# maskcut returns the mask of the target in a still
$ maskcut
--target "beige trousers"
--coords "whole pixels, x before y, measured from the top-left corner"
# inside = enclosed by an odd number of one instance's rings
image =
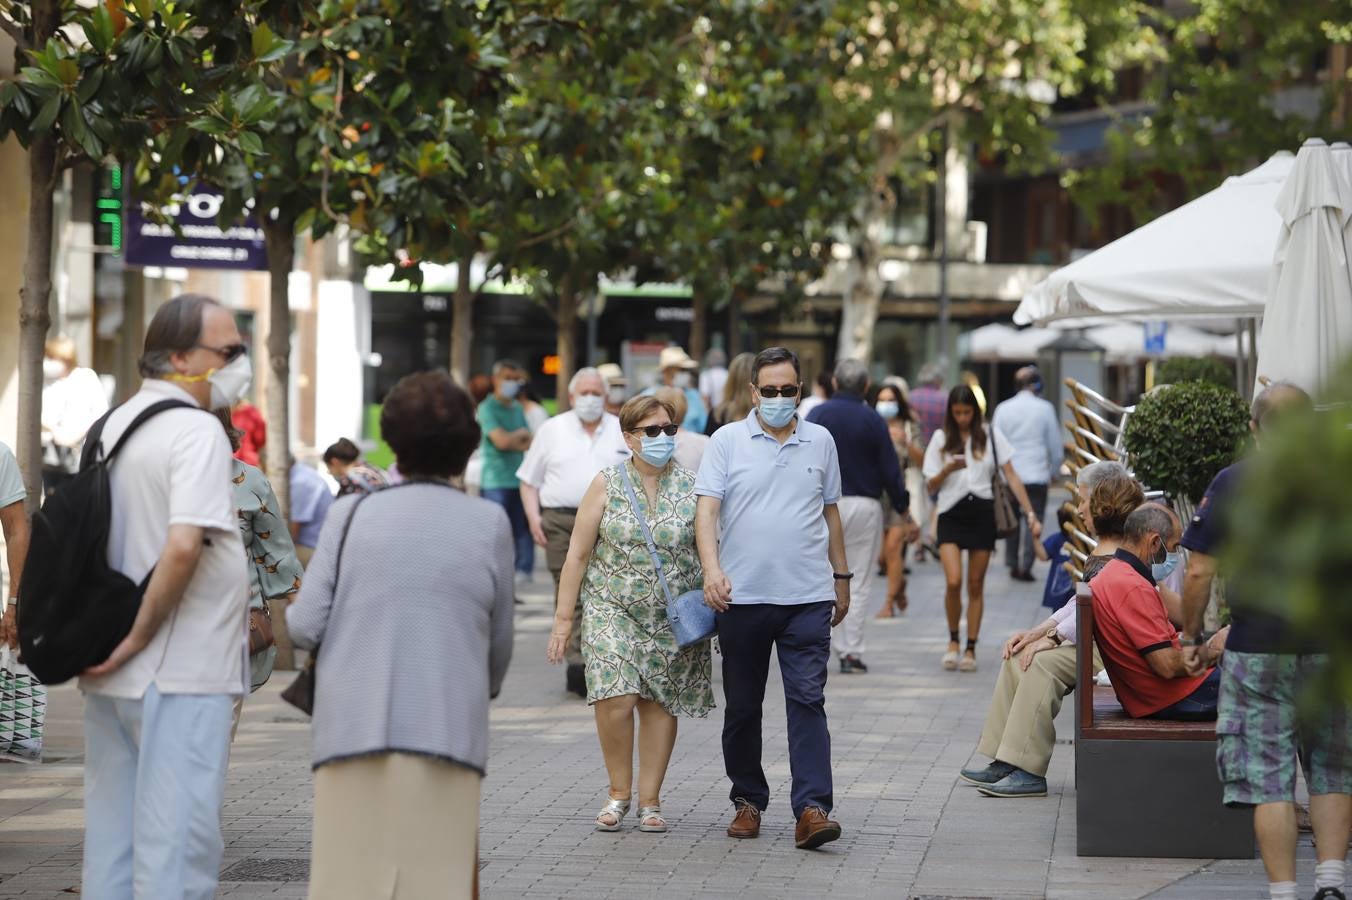
[[[562,569],[565,563],[576,518],[576,511],[552,508],[544,508],[541,515],[541,526],[546,538],[546,563],[554,581],[556,605]],[[584,661],[581,652],[582,600],[580,591],[573,614],[570,637],[565,653],[566,663],[570,665],[583,665]]]
[[[868,622],[872,587],[883,537],[883,511],[878,499],[854,496],[841,497],[838,504],[848,566],[854,577],[851,584],[851,603],[845,618],[832,632],[832,648],[838,658],[848,655],[862,656],[865,650],[865,628]]]
[[[411,754],[388,753],[329,763],[316,770],[310,900],[463,900],[474,895],[481,776],[472,770],[446,762]]]
[[[1076,646],[1064,644],[1036,654],[1027,672],[1023,672],[1016,658],[1003,661],[977,751],[984,755],[1015,766],[1041,778],[1047,773],[1055,742],[1054,721],[1065,697],[1077,686]],[[1103,667],[1095,649],[1094,670],[1099,671]]]

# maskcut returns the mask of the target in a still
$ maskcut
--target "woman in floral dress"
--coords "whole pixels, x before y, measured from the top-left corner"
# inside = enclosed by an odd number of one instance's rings
[[[626,488],[626,472],[663,564],[668,586],[674,597],[703,585],[694,538],[695,474],[672,460],[677,427],[671,406],[650,396],[630,399],[620,411],[621,428],[633,458],[601,472],[591,484],[579,510],[560,584],[555,620],[547,652],[550,662],[562,661],[579,592],[583,602],[582,644],[589,701],[594,706],[597,729],[610,781],[608,800],[595,821],[598,831],[617,831],[630,808],[636,714],[638,722],[639,778],[639,831],[666,832],[659,795],[677,734],[677,715],[705,717],[713,706],[710,647],[706,642],[679,649],[666,614],[666,600]]]

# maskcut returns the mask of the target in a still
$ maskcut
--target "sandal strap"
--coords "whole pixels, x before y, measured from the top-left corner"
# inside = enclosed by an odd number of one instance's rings
[[[608,801],[597,815],[598,821],[602,815],[613,815],[618,823],[629,811],[631,804],[630,799],[620,800],[608,797]]]
[[[639,821],[642,822],[654,818],[666,822],[662,814],[660,805],[653,805],[651,806],[643,806],[639,808],[638,815]]]

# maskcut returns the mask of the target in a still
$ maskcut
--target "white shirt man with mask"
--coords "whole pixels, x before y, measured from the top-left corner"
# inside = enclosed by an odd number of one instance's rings
[[[574,375],[569,384],[570,410],[553,417],[541,426],[516,473],[531,535],[537,545],[545,548],[547,564],[554,580],[556,594],[579,504],[592,481],[601,470],[629,457],[617,417],[605,411],[606,383],[596,368],[582,368]],[[582,696],[586,694],[583,662],[580,649],[581,609],[573,616],[573,630],[566,653],[568,690]]]
[[[145,380],[140,391],[108,416],[99,438],[107,453],[137,415],[159,401],[178,400],[186,406],[156,413],[130,435],[109,468],[112,515],[106,556],[112,568],[145,585],[142,603],[130,631],[105,661],[85,671],[79,682],[85,697],[85,831],[82,890],[86,898],[171,897],[205,900],[215,895],[223,848],[220,819],[228,763],[233,699],[246,692],[248,577],[232,498],[231,445],[210,409],[232,406],[247,388],[252,370],[232,313],[207,297],[185,294],[159,308],[147,329],[140,369]]]

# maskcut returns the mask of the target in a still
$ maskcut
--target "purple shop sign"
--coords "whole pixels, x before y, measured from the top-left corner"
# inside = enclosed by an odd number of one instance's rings
[[[146,219],[137,203],[129,204],[124,246],[126,265],[249,270],[268,270],[263,231],[251,214],[240,224],[223,229],[216,222],[223,199],[221,192],[199,184],[181,202],[164,208],[165,215],[177,223],[178,228]]]

